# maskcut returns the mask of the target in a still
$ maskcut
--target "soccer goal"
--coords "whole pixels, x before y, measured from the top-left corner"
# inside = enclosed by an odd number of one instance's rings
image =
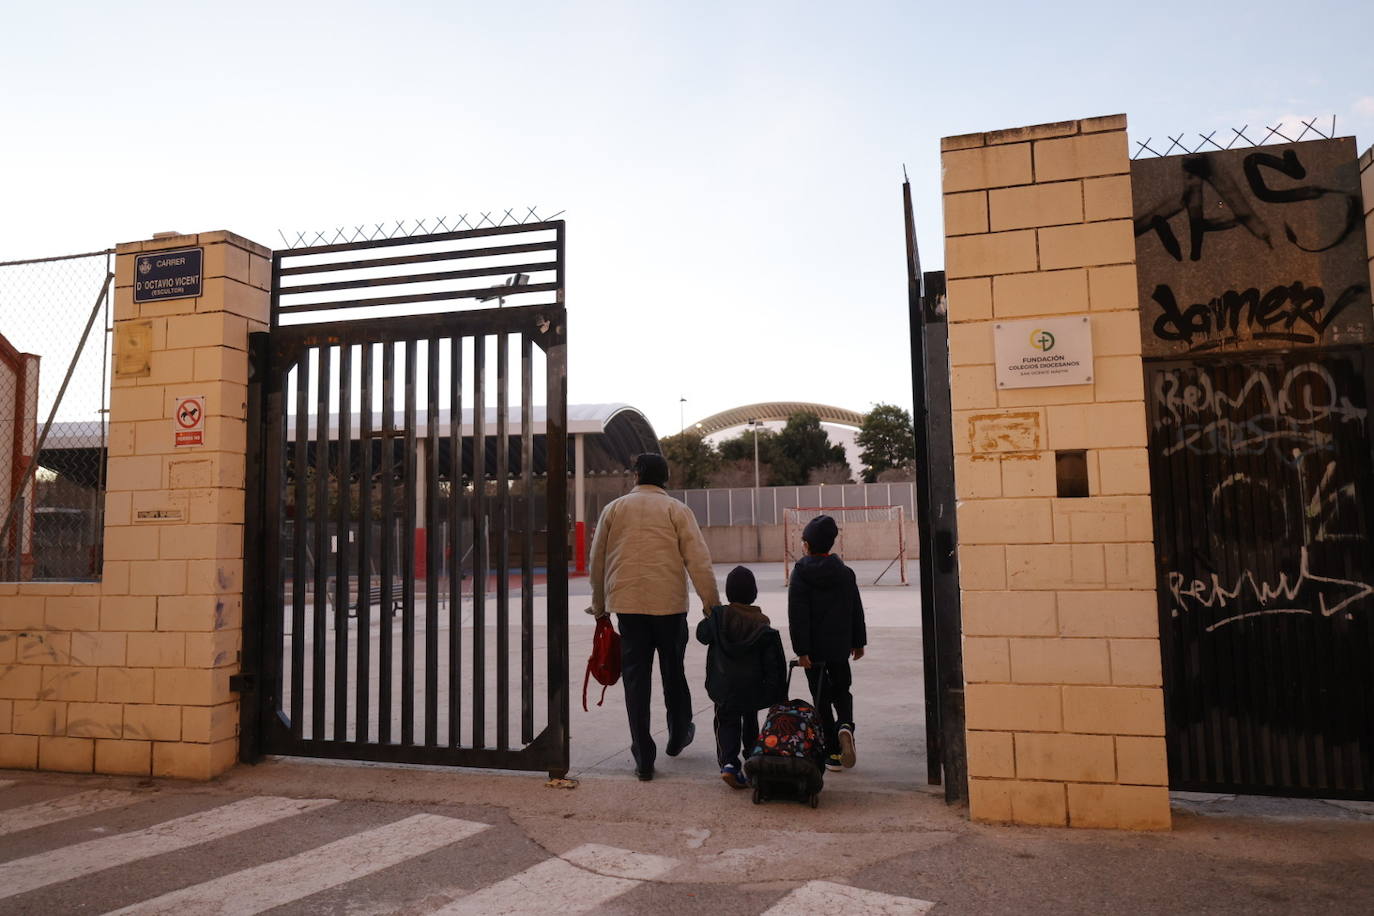
[[[905,541],[904,508],[898,504],[854,507],[789,507],[783,509],[783,561],[785,582],[790,582],[790,570],[804,551],[801,539],[805,526],[818,515],[828,515],[834,518],[839,528],[839,534],[832,551],[848,561],[861,560],[886,560],[886,565],[871,584],[877,584],[896,566],[901,585],[908,585]]]

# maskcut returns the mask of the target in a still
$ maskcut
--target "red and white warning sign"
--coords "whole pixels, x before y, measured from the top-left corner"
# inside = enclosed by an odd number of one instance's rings
[[[178,447],[187,446],[200,446],[204,444],[205,413],[205,396],[181,396],[176,398],[173,419],[174,445]]]

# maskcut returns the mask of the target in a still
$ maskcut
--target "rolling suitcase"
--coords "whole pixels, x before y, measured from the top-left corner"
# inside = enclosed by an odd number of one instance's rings
[[[753,785],[753,803],[758,804],[773,797],[786,797],[809,803],[812,808],[817,807],[824,780],[825,749],[819,712],[809,701],[793,699],[769,708],[752,754],[744,763],[744,772]],[[788,684],[790,689],[792,670],[798,663],[794,660],[789,663]]]

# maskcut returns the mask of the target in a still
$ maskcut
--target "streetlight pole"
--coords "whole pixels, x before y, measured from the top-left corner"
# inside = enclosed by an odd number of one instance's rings
[[[759,451],[758,440],[758,428],[761,423],[752,418],[747,421],[753,432],[755,482],[754,485],[755,490],[759,489],[760,485]]]
[[[758,515],[760,480],[760,475],[758,441],[758,429],[761,423],[752,417],[747,422],[753,432],[754,456],[754,487],[752,495],[752,509],[753,519],[756,535],[756,561],[762,562],[762,550],[761,527]]]
[[[679,405],[680,409],[680,435],[685,431],[685,417],[684,413],[686,400],[685,396],[680,397]]]

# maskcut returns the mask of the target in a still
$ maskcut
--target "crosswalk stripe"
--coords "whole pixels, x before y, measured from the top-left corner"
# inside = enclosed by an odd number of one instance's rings
[[[561,914],[576,914],[595,911],[609,901],[666,872],[678,863],[674,860],[588,843],[571,851],[563,858],[549,859],[497,883],[470,894],[435,912],[444,916],[497,916],[556,911]],[[635,877],[617,877],[586,870],[601,864],[620,874],[631,874]]]
[[[16,784],[16,780],[0,780],[0,790],[8,788]]]
[[[219,916],[248,916],[281,906],[384,869],[480,833],[491,825],[425,813],[365,831],[287,858],[252,867],[118,910],[116,914],[215,914]]]
[[[24,806],[0,811],[0,835],[10,834],[120,807],[134,803],[139,797],[135,793],[111,790],[92,790]]]
[[[336,803],[331,799],[295,799],[266,796],[247,799],[171,820],[140,830],[101,838],[0,864],[0,899],[155,856],[223,838],[240,832]]]
[[[854,911],[885,916],[916,916],[927,913],[934,907],[935,903],[914,898],[902,897],[825,881],[811,881],[795,889],[776,904],[764,912],[763,916],[811,916],[819,912],[841,912]]]

